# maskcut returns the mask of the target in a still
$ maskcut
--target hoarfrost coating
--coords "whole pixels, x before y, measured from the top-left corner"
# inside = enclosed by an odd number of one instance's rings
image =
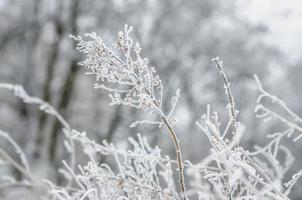
[[[282,142],[285,137],[297,141],[302,133],[301,120],[282,100],[266,91],[256,76],[254,76],[260,92],[255,111],[257,116],[261,119],[277,119],[285,125],[285,130],[268,135],[270,142],[264,147],[256,146],[254,151],[248,151],[238,142],[244,135],[246,130],[243,125],[239,122],[235,105],[236,100],[231,93],[230,83],[223,68],[222,62],[218,57],[213,60],[221,75],[225,88],[228,100],[226,110],[228,114],[228,122],[223,123],[219,114],[208,105],[205,114],[195,123],[201,132],[205,134],[211,146],[208,156],[195,163],[188,160],[183,161],[181,152],[187,149],[180,149],[180,144],[172,125],[171,118],[175,109],[180,94],[178,89],[171,101],[171,109],[167,115],[162,111],[163,92],[162,81],[155,74],[155,70],[148,67],[148,63],[139,56],[140,49],[137,44],[134,50],[137,59],[132,58],[132,48],[133,42],[129,35],[132,28],[125,26],[125,33],[119,33],[117,46],[125,60],[119,58],[111,49],[106,46],[100,37],[95,34],[87,34],[89,40],[85,41],[80,37],[72,37],[78,42],[77,49],[87,55],[86,59],[80,63],[90,70],[88,73],[96,77],[96,88],[102,88],[106,90],[112,95],[111,104],[120,104],[157,114],[160,119],[156,121],[145,120],[134,122],[131,127],[141,124],[148,124],[166,127],[174,143],[176,159],[162,155],[160,147],[152,147],[144,136],[138,134],[136,138],[129,138],[128,143],[132,146],[126,150],[104,140],[101,144],[89,138],[85,132],[74,130],[68,122],[49,104],[39,98],[30,96],[21,86],[5,83],[0,83],[0,89],[11,91],[26,104],[34,104],[39,106],[40,110],[54,116],[62,123],[65,140],[65,146],[70,162],[62,161],[62,167],[58,171],[63,182],[58,184],[48,179],[41,179],[31,172],[32,163],[28,162],[24,152],[7,132],[0,131],[0,136],[9,142],[20,158],[16,159],[9,155],[5,148],[0,147],[1,164],[13,168],[23,175],[19,180],[13,176],[1,175],[1,186],[6,188],[21,187],[45,191],[42,195],[44,199],[65,200],[79,200],[118,199],[122,200],[139,199],[211,199],[249,199],[253,200],[264,199],[275,199],[286,200],[291,191],[301,176],[301,170],[292,175],[291,180],[285,180],[285,176],[294,161],[292,153]],[[270,99],[272,104],[276,104],[289,117],[285,118],[279,111],[274,111],[264,102],[264,98]],[[77,159],[77,154],[74,147],[75,143],[80,144],[82,153],[86,154],[86,161]],[[112,156],[114,163],[102,163],[99,159],[99,155]],[[173,174],[178,174],[178,182]],[[188,184],[186,189],[185,180]],[[284,154],[284,158],[279,157]]]

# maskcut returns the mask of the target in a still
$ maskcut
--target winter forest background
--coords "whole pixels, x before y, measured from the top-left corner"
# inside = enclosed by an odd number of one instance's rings
[[[195,123],[206,110],[209,103],[219,114],[222,120],[227,119],[228,113],[224,111],[227,103],[222,79],[211,58],[218,56],[224,60],[224,70],[231,84],[236,107],[240,111],[237,118],[245,128],[244,134],[241,139],[241,144],[245,149],[252,150],[254,145],[265,146],[270,140],[266,135],[284,129],[285,125],[276,120],[264,121],[256,117],[254,112],[259,91],[253,75],[257,74],[266,90],[284,100],[290,109],[294,111],[298,116],[302,116],[302,66],[301,38],[302,30],[302,9],[301,2],[276,0],[262,1],[235,1],[197,0],[184,1],[178,0],[148,0],[144,1],[134,0],[125,1],[121,0],[106,1],[88,0],[0,0],[0,82],[22,85],[30,95],[39,97],[49,103],[57,109],[73,128],[79,131],[86,131],[89,138],[101,143],[104,139],[120,148],[127,148],[127,137],[136,137],[136,133],[140,133],[147,138],[151,146],[159,146],[162,150],[162,154],[175,158],[175,150],[169,136],[156,126],[143,125],[132,128],[128,126],[134,121],[145,118],[146,113],[126,106],[108,106],[109,100],[107,91],[93,89],[94,79],[86,75],[84,67],[78,66],[78,62],[83,60],[83,55],[75,51],[76,42],[68,36],[95,32],[101,36],[103,40],[110,44],[116,40],[118,31],[123,30],[125,23],[133,26],[132,38],[141,43],[143,57],[148,57],[150,64],[155,67],[162,80],[165,89],[163,105],[165,109],[169,108],[171,98],[179,87],[181,95],[174,116],[180,120],[175,128],[182,146],[183,159],[196,163],[208,155],[211,145],[205,134],[201,133]],[[63,144],[65,137],[62,132],[60,123],[53,117],[42,112],[34,105],[28,105],[13,96],[10,91],[0,90],[0,129],[9,133],[25,152],[32,172],[37,177],[44,178],[58,184],[62,182],[61,175],[57,171],[62,165],[62,160],[66,158],[66,151]],[[287,180],[302,167],[302,140],[294,141],[285,138],[282,142],[289,147],[296,160],[284,178]],[[0,186],[0,199],[19,199],[34,198],[33,193],[19,188],[12,192]],[[0,164],[0,177],[10,174],[17,179],[22,179],[22,175],[16,170]],[[297,200],[302,199],[302,182],[300,179],[288,197]],[[14,158],[18,157],[12,147],[4,140],[0,140],[0,146]],[[100,161],[104,163],[114,163],[112,158],[99,155]],[[88,160],[78,151],[77,162],[84,163]]]

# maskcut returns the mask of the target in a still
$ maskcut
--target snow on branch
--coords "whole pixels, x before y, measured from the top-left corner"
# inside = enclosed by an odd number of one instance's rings
[[[0,87],[1,89],[5,89],[13,91],[14,95],[22,100],[24,103],[29,104],[34,104],[38,105],[40,110],[48,114],[55,116],[60,122],[63,126],[64,128],[69,129],[70,129],[70,127],[66,120],[48,103],[44,101],[37,97],[30,96],[24,89],[23,86],[19,85],[15,85],[6,83],[0,83]]]

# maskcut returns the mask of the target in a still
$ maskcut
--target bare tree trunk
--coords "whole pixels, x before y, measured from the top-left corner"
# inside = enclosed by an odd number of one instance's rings
[[[43,100],[47,102],[51,102],[51,84],[53,79],[55,67],[59,56],[59,50],[61,41],[63,36],[64,26],[60,18],[60,17],[62,10],[62,6],[63,5],[59,4],[59,11],[57,15],[54,22],[55,26],[55,32],[56,36],[55,40],[51,46],[51,50],[49,54],[48,60],[46,68],[46,79],[43,90],[44,94],[43,95]],[[33,155],[37,158],[41,157],[40,152],[41,154],[40,147],[44,140],[46,132],[45,127],[47,119],[47,114],[43,112],[41,112],[39,120],[39,125],[38,130],[39,132],[36,139],[36,151]]]
[[[63,89],[62,94],[59,100],[58,109],[60,113],[64,116],[66,115],[66,111],[68,107],[73,90],[78,70],[77,64],[78,60],[75,56],[71,60],[65,83],[63,85]],[[56,155],[56,150],[58,139],[58,134],[61,127],[60,123],[56,120],[54,123],[51,133],[50,138],[49,150],[48,155],[49,153],[49,158],[51,161],[55,161]],[[71,34],[76,35],[78,34],[78,29],[77,24],[76,24],[79,13],[79,0],[73,0],[72,3],[71,7],[70,22]],[[75,49],[76,43],[77,42],[73,41],[73,49]]]
[[[35,90],[34,86],[35,78],[35,59],[36,49],[37,49],[41,31],[41,23],[39,17],[39,12],[41,5],[41,0],[33,0],[32,11],[33,11],[31,16],[30,23],[33,28],[28,30],[29,34],[28,46],[26,47],[28,48],[25,68],[25,72],[23,84],[24,88],[32,94]],[[35,157],[36,148],[35,141],[37,137],[40,130],[37,129],[38,114],[35,109],[31,108],[22,102],[20,106],[20,113],[26,121],[26,126],[28,129],[29,134],[30,132],[30,137],[35,138],[29,141],[24,144],[27,151],[30,155]]]
[[[32,14],[27,16],[25,12],[22,16],[25,18],[28,17],[28,24],[31,28],[27,29],[27,28],[22,31],[22,34],[26,33],[28,35],[28,39],[25,42],[26,47],[28,50],[26,53],[26,57],[24,75],[21,80],[21,83],[24,87],[28,91],[32,93],[33,89],[32,84],[33,79],[35,78],[33,73],[35,67],[34,58],[38,41],[39,39],[41,27],[39,21],[39,9],[41,4],[41,0],[34,0],[32,3],[28,5],[28,9],[32,10]],[[20,100],[19,107],[19,114],[26,125],[27,130],[23,130],[30,134],[30,137],[35,138],[36,134],[36,129],[35,124],[37,124],[32,122],[37,119],[36,111],[31,108],[21,101]],[[31,157],[34,149],[34,142],[26,140],[28,136],[21,134],[20,139],[20,145],[25,147],[26,151]],[[18,178],[16,179],[21,178],[21,173],[17,169],[16,173]],[[14,36],[23,37],[17,34]],[[1,52],[1,46],[0,49]],[[13,39],[15,38],[10,38]]]

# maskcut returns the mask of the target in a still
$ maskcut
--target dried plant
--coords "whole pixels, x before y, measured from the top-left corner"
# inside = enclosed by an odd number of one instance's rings
[[[180,143],[174,130],[173,127],[176,121],[172,116],[176,106],[179,95],[179,90],[176,91],[176,96],[171,99],[171,111],[166,115],[163,110],[162,100],[163,96],[163,84],[156,72],[155,68],[148,65],[148,59],[140,57],[141,48],[138,42],[134,43],[132,39],[129,35],[133,28],[126,25],[125,26],[124,32],[119,32],[117,41],[115,47],[123,57],[122,59],[110,48],[103,42],[102,38],[98,36],[94,33],[85,35],[91,40],[86,41],[80,36],[76,37],[72,36],[78,43],[76,49],[86,55],[86,59],[79,64],[86,67],[89,71],[87,74],[95,76],[96,79],[95,88],[101,88],[107,90],[111,99],[111,105],[122,104],[153,113],[154,112],[158,113],[162,121],[151,121],[147,120],[137,121],[131,124],[131,128],[139,124],[157,124],[160,126],[164,124],[167,128],[174,144],[177,157],[179,174],[179,184],[183,199],[187,199],[186,194],[184,175],[184,168]],[[133,59],[132,54],[135,54],[135,59]]]
[[[78,42],[77,50],[85,54],[86,58],[80,64],[88,69],[88,74],[96,78],[95,88],[101,88],[107,90],[111,99],[111,105],[121,104],[156,114],[161,118],[157,121],[144,120],[134,122],[130,127],[142,124],[150,124],[167,127],[175,146],[176,154],[176,160],[171,159],[167,156],[163,156],[159,147],[151,147],[143,136],[137,134],[137,139],[129,138],[130,149],[118,148],[114,145],[104,141],[100,144],[88,138],[85,132],[73,130],[68,123],[52,106],[40,99],[31,96],[19,85],[0,83],[0,88],[13,91],[15,96],[22,99],[24,103],[38,105],[41,111],[54,116],[62,123],[64,134],[66,138],[65,147],[70,156],[70,162],[62,161],[63,165],[58,171],[66,181],[67,185],[57,185],[49,180],[41,180],[35,176],[31,170],[31,163],[27,161],[25,154],[19,146],[8,133],[0,130],[0,136],[14,148],[19,158],[14,160],[4,149],[0,147],[1,165],[12,166],[25,176],[21,181],[15,180],[13,175],[0,176],[0,188],[17,186],[29,188],[40,188],[48,191],[43,194],[43,199],[62,200],[98,200],[102,199],[111,200],[137,200],[146,199],[167,200],[190,199],[196,197],[208,200],[258,200],[266,199],[287,200],[292,189],[302,174],[302,170],[293,175],[291,180],[284,180],[294,160],[292,153],[281,143],[284,137],[292,138],[296,134],[292,141],[297,141],[302,135],[302,120],[280,99],[264,90],[258,78],[255,76],[260,92],[255,110],[256,116],[264,120],[273,119],[279,120],[287,126],[286,130],[268,135],[270,142],[263,147],[256,146],[252,152],[247,150],[238,142],[245,131],[244,126],[240,123],[230,85],[221,60],[217,58],[212,59],[221,75],[229,102],[226,108],[230,118],[225,124],[221,121],[217,112],[212,112],[210,104],[207,107],[207,111],[196,124],[207,137],[211,145],[210,155],[194,165],[189,161],[183,162],[180,144],[173,127],[176,121],[173,115],[180,94],[178,89],[171,101],[171,109],[167,114],[163,112],[163,85],[154,68],[149,66],[147,59],[141,57],[139,43],[134,44],[129,34],[133,28],[126,26],[124,32],[120,32],[115,46],[116,52],[107,46],[100,37],[95,34],[87,34],[87,41],[79,36],[71,36]],[[79,143],[88,159],[87,163],[81,163],[76,167],[76,156],[73,143]],[[281,108],[287,117],[271,109],[262,102],[266,98]],[[98,154],[113,157],[115,162],[111,165],[103,163],[98,164]],[[175,185],[173,164],[178,167],[179,189]],[[186,191],[185,184],[185,169],[186,173],[186,180],[190,187]],[[280,160],[281,154],[286,156]]]

